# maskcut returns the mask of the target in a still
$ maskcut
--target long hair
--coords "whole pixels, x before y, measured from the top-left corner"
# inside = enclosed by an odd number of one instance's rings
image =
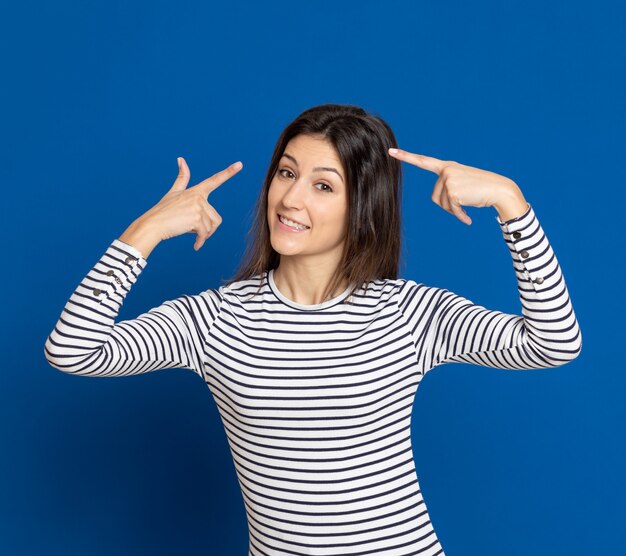
[[[386,278],[397,279],[401,245],[401,187],[402,183],[401,162],[388,154],[388,148],[397,146],[395,135],[388,124],[381,118],[355,105],[343,104],[323,104],[305,110],[284,129],[277,142],[258,198],[254,223],[248,234],[247,247],[237,272],[226,284],[255,277],[278,267],[281,256],[272,248],[267,217],[269,188],[285,149],[291,139],[301,134],[323,138],[334,146],[346,172],[348,210],[346,239],[341,260],[324,293],[324,300],[345,281],[350,285],[351,293],[371,280]]]

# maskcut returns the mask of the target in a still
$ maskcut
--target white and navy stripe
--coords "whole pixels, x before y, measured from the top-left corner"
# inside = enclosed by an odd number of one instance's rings
[[[415,393],[424,374],[439,364],[455,361],[511,369],[553,368],[575,358],[581,349],[581,336],[559,265],[530,205],[523,216],[499,224],[511,253],[519,287],[523,317],[489,310],[451,292],[402,279],[372,281],[349,297],[347,291],[321,304],[305,306],[289,300],[276,288],[272,273],[168,301],[131,320],[115,322],[121,304],[147,263],[135,248],[115,239],[71,296],[45,345],[46,358],[55,367],[67,373],[92,376],[121,376],[174,367],[192,369],[205,380],[218,407],[227,435],[247,511],[250,555],[356,555],[431,556],[443,554],[419,487],[411,446],[411,413]]]

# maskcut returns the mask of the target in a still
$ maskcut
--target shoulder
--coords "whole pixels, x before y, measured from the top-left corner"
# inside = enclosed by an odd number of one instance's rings
[[[381,284],[383,289],[388,291],[388,299],[396,305],[402,313],[408,310],[413,310],[417,307],[423,307],[431,305],[437,305],[448,291],[447,289],[429,285],[411,279],[401,278],[396,279],[387,279],[374,282],[376,284]]]
[[[264,292],[267,288],[266,272],[251,278],[235,281],[230,281],[206,292],[214,292],[213,294],[218,296],[223,301],[231,303],[240,303],[250,299],[259,293]]]
[[[224,307],[241,304],[243,298],[257,290],[260,280],[255,279],[241,281],[223,284],[217,287],[212,287],[195,294],[185,294],[176,299],[164,302],[164,306],[169,306],[199,318],[206,322],[211,322],[217,319]]]
[[[365,284],[355,292],[355,298],[375,300],[378,302],[393,303],[400,303],[407,297],[425,286],[412,280],[403,278],[392,279],[388,278],[382,278],[370,281]]]

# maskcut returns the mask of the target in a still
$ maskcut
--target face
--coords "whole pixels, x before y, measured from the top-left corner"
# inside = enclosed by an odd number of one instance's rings
[[[269,188],[268,197],[268,219],[272,248],[281,255],[281,263],[287,257],[312,257],[318,262],[336,266],[340,261],[347,230],[347,188],[345,171],[334,147],[326,140],[306,135],[298,135],[287,144]]]

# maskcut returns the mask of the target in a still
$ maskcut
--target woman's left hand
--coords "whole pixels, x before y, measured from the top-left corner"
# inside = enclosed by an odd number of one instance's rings
[[[398,149],[395,153],[390,149],[389,154],[395,158],[435,173],[439,176],[435,184],[431,197],[433,202],[465,223],[471,225],[471,219],[461,205],[477,207],[488,207],[495,206],[502,216],[501,207],[510,206],[527,207],[526,202],[517,184],[512,180],[496,173],[465,165],[452,161],[447,161]]]

